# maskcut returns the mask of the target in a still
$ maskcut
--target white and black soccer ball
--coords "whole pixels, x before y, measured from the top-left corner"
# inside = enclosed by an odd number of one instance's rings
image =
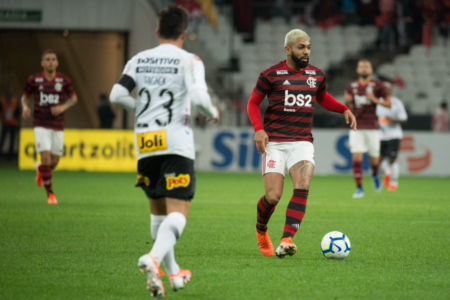
[[[349,238],[345,234],[337,231],[333,231],[326,234],[323,238],[321,242],[321,249],[323,254],[325,258],[338,259],[343,259],[348,256],[351,250],[351,246]]]

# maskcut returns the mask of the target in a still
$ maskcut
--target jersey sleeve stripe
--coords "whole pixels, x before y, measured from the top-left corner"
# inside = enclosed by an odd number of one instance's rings
[[[130,92],[134,89],[136,85],[133,79],[129,76],[125,74],[123,74],[117,83],[125,87]]]
[[[267,89],[265,89],[262,87],[257,83],[256,85],[256,89],[261,93],[265,95],[269,92]]]
[[[271,82],[262,74],[261,73],[258,79],[262,81],[262,82],[268,86],[272,85],[271,84]]]

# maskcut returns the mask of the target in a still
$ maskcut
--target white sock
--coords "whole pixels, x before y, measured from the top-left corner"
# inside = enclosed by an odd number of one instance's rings
[[[389,175],[391,174],[391,170],[389,164],[388,159],[384,159],[381,164],[381,168],[382,168],[385,175]]]
[[[168,215],[160,225],[158,230],[156,239],[154,244],[150,253],[158,264],[162,264],[161,263],[170,250],[172,250],[176,243],[178,239],[181,235],[186,224],[186,220],[185,216],[181,213],[177,212],[173,212]]]
[[[165,267],[166,271],[170,274],[176,274],[178,273],[180,269],[178,265],[175,260],[174,252],[174,248],[172,247],[168,253],[165,256],[162,261]],[[154,241],[156,240],[157,234],[160,226],[162,222],[166,219],[167,215],[155,215],[151,214],[151,234]]]
[[[390,181],[391,184],[398,184],[399,172],[399,164],[396,160],[391,166],[392,173]]]

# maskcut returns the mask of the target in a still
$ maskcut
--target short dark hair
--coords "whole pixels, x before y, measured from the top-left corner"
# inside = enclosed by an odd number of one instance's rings
[[[43,60],[44,58],[47,54],[55,54],[53,55],[57,56],[55,51],[54,51],[51,49],[47,49],[43,52],[42,57]]]
[[[174,4],[172,4],[167,7],[158,13],[159,21],[158,28],[160,33],[160,37],[164,39],[173,40],[178,39],[181,34],[186,30],[188,23],[188,16],[186,10],[183,8]]]

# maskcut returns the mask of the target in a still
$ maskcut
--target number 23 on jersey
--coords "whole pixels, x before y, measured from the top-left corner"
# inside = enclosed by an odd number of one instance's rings
[[[140,133],[137,133],[136,136],[139,154],[154,152],[157,151],[165,150],[167,149],[166,136],[166,130],[161,130],[157,131]]]

